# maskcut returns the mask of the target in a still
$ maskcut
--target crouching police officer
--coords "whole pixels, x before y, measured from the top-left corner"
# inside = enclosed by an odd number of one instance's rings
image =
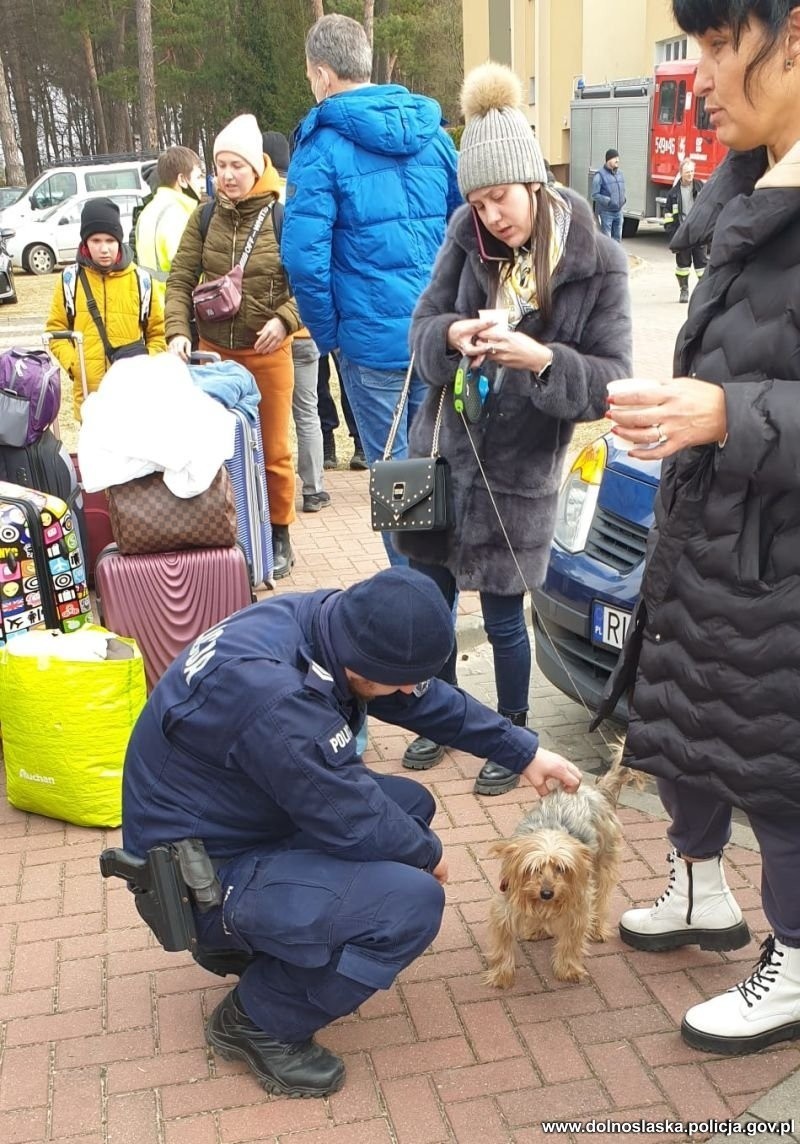
[[[343,1060],[314,1041],[313,1034],[384,988],[432,942],[441,924],[447,868],[440,841],[430,827],[435,807],[431,794],[414,780],[369,772],[356,751],[356,735],[367,714],[520,772],[542,795],[553,778],[571,792],[580,785],[580,771],[564,758],[540,748],[535,732],[514,725],[458,689],[435,678],[451,652],[454,637],[451,612],[433,580],[409,569],[391,568],[347,589],[285,595],[251,606],[205,633],[171,665],[153,692],[134,730],[124,768],[123,832],[125,849],[142,858],[152,846],[194,837],[203,841],[221,882],[221,905],[196,915],[198,941],[207,948],[245,951],[252,956],[236,987],[212,1013],[206,1039],[222,1056],[243,1058],[269,1092],[321,1097],[340,1088],[344,1078]]]

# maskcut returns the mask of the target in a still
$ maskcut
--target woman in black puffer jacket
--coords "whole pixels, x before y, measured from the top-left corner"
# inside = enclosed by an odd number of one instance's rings
[[[672,242],[673,250],[711,241],[710,269],[693,295],[687,323],[679,335],[673,380],[614,401],[611,412],[621,438],[659,447],[631,455],[665,460],[639,609],[609,693],[608,712],[624,689],[632,687],[626,762],[657,777],[661,799],[672,817],[669,887],[652,908],[630,910],[621,918],[621,937],[634,948],[657,951],[693,944],[716,950],[737,949],[750,935],[722,870],[721,853],[730,836],[732,805],[746,811],[762,851],[764,911],[773,929],[755,972],[735,989],[692,1008],[683,1019],[682,1035],[694,1047],[721,1053],[746,1053],[800,1034],[800,475],[800,0],[672,0],[679,26],[699,39],[701,53],[694,94],[703,97],[720,140],[732,149]]]

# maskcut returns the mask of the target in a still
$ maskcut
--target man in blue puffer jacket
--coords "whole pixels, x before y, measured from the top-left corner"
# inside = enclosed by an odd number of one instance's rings
[[[428,281],[450,214],[462,202],[456,181],[456,150],[443,128],[439,104],[397,85],[371,85],[372,52],[362,25],[347,17],[334,13],[315,22],[306,39],[307,75],[317,104],[298,128],[287,180],[282,256],[304,322],[323,355],[337,349],[343,380],[368,462],[381,456],[409,362],[408,332],[412,310]],[[407,428],[427,389],[415,378],[394,448],[394,457],[406,456]],[[390,562],[405,563],[384,535]]]

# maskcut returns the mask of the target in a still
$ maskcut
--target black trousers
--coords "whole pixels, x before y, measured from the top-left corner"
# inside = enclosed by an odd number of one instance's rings
[[[360,440],[354,416],[347,397],[336,360],[335,355],[321,355],[318,364],[317,393],[318,413],[323,434],[331,433],[340,426],[339,416],[333,396],[330,389],[330,356],[334,356],[340,380],[340,390],[342,410],[349,434],[353,438],[356,448],[360,450]]]

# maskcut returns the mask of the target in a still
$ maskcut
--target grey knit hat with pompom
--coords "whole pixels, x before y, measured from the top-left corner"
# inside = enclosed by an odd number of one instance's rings
[[[531,127],[522,110],[522,85],[515,73],[503,65],[488,62],[472,70],[465,79],[461,94],[461,107],[466,123],[461,139],[458,161],[458,180],[464,198],[472,191],[495,185],[547,183],[547,171],[542,153]]]

